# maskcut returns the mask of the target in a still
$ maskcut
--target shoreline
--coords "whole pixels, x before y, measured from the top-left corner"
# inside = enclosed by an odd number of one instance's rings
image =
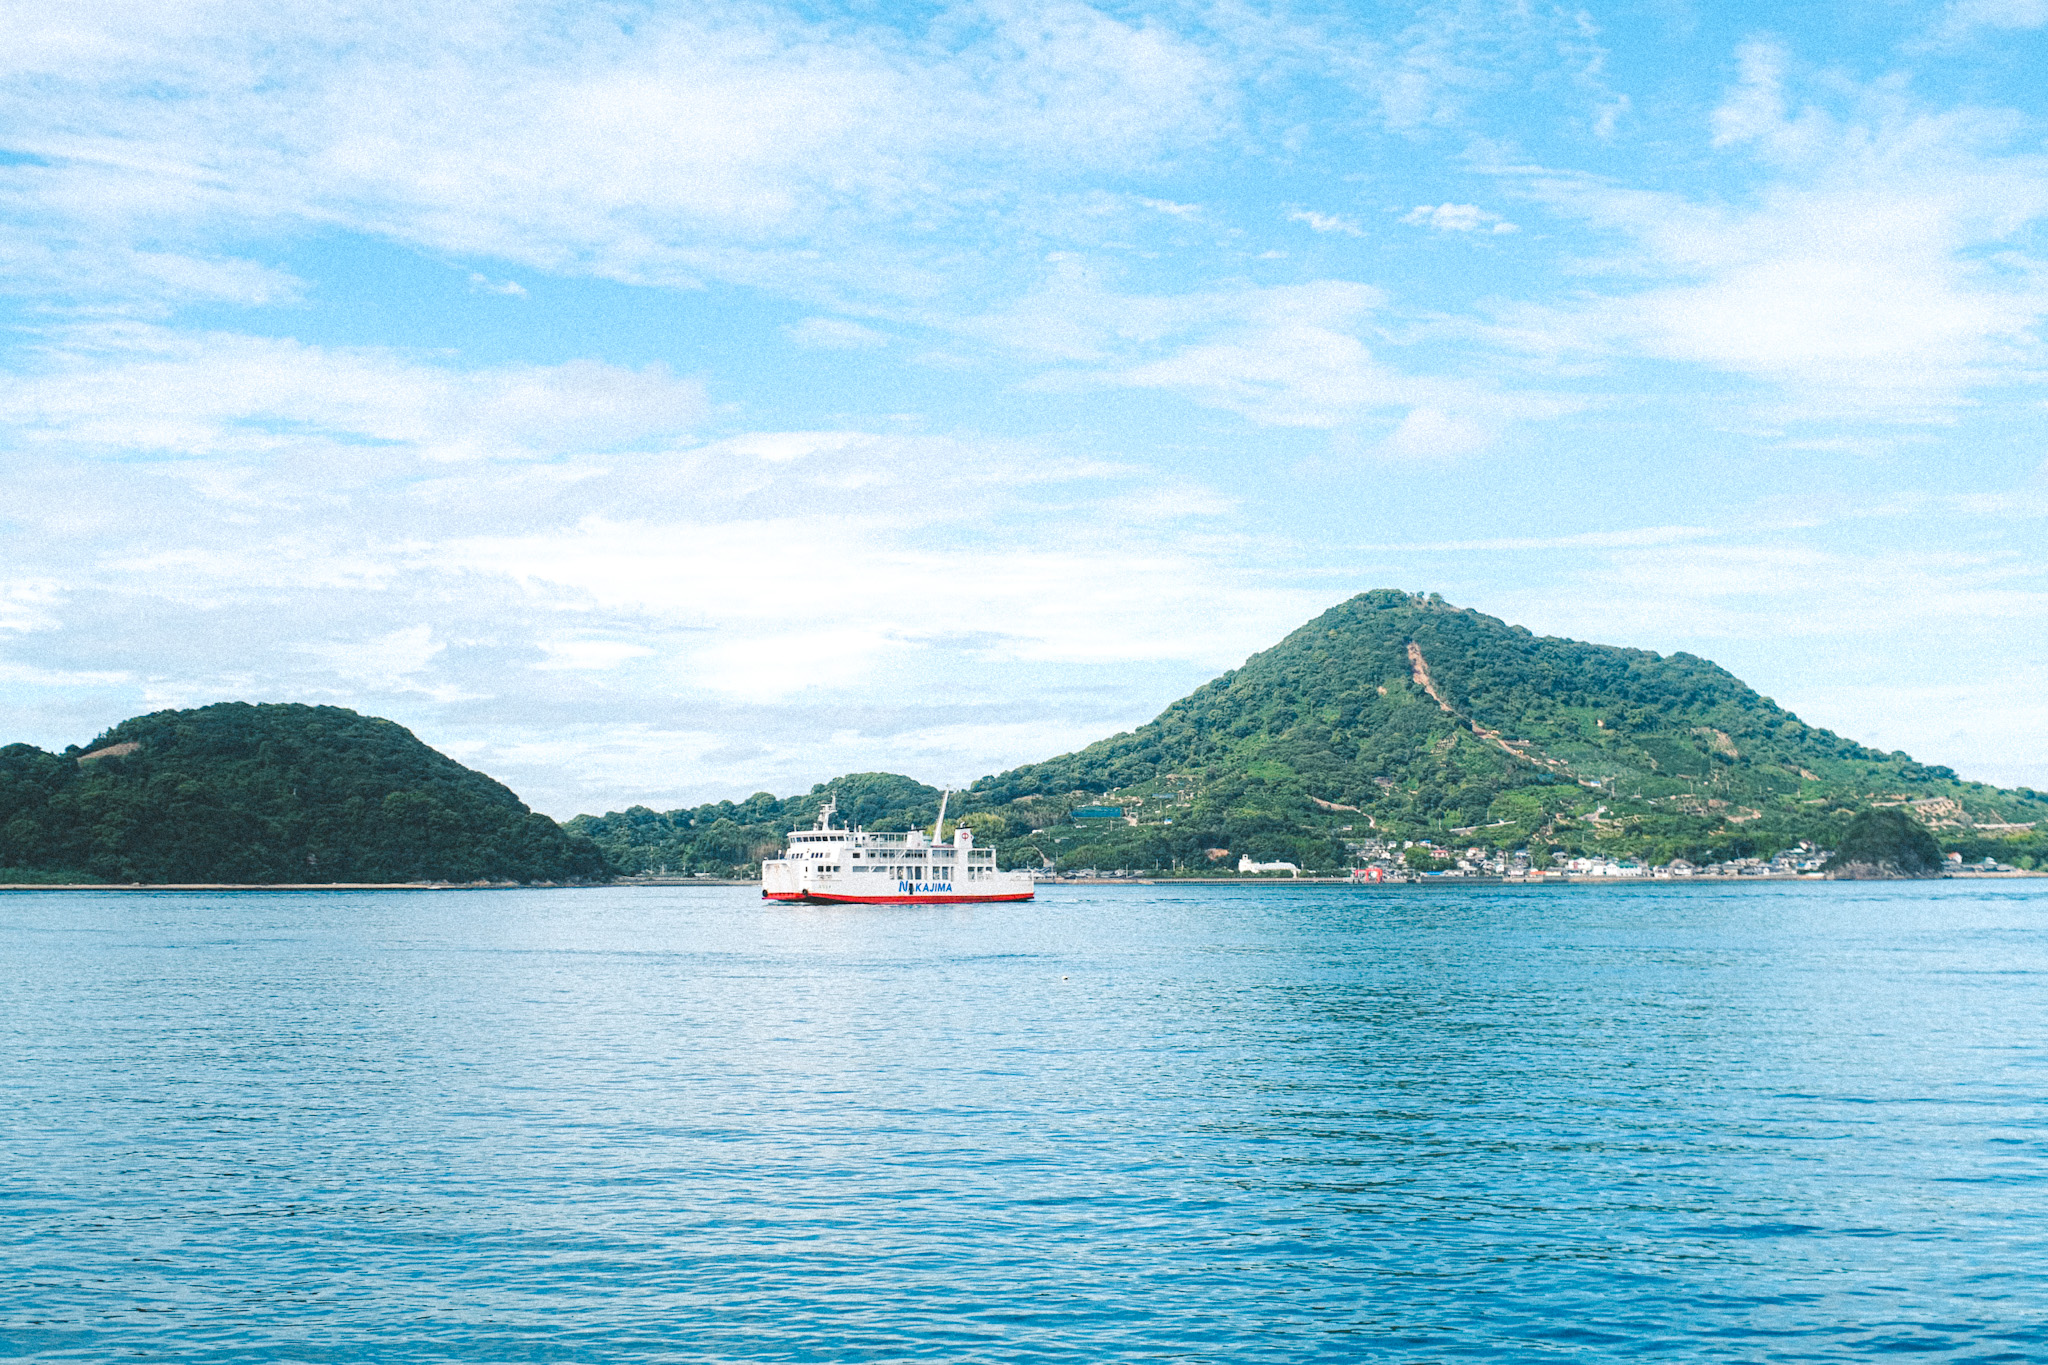
[[[1434,877],[1416,880],[1390,879],[1378,882],[1328,877],[1273,878],[1148,877],[1050,878],[1039,881],[1038,886],[1149,885],[1185,885],[1358,887],[1367,889],[1442,886],[1528,887],[1556,885],[1629,886],[1651,884],[1655,885],[1777,883],[1869,880],[1874,881],[2002,880],[2048,877],[2048,870],[2016,870],[2009,872],[1979,872],[1949,873],[1927,878],[1830,878],[1822,874],[1768,875],[1762,876],[1698,875],[1683,877],[1623,877],[1565,874],[1510,878],[1488,876]]]
[[[1679,885],[1691,883],[1724,884],[1878,880],[1923,881],[1997,881],[2048,877],[2048,869],[2005,872],[1963,872],[1929,878],[1831,879],[1817,873],[1788,876],[1731,876],[1701,875],[1679,878],[1585,876],[1561,874],[1525,878],[1471,877],[1370,881],[1323,877],[1134,877],[1046,878],[1034,883],[1038,887],[1168,886],[1266,886],[1384,890],[1436,887],[1505,887]],[[151,893],[156,892],[482,891],[495,890],[576,890],[697,887],[759,887],[759,880],[695,878],[639,881],[626,879],[608,883],[523,884],[514,882],[298,883],[262,884],[200,883],[158,884],[128,883],[0,883],[0,892],[34,891]]]
[[[575,884],[495,882],[453,883],[429,882],[399,883],[291,883],[269,884],[193,883],[164,884],[148,883],[0,883],[0,891],[105,891],[128,892],[252,891],[468,891],[522,889],[588,889],[609,883],[579,883]]]

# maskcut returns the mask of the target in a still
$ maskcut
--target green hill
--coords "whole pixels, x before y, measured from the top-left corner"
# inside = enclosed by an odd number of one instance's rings
[[[609,876],[602,850],[525,807],[508,788],[449,759],[394,723],[330,706],[225,704],[195,710],[158,712],[123,722],[85,747],[54,754],[20,743],[0,749],[0,880],[48,880],[65,877],[112,882],[183,883],[478,881],[560,882]]]
[[[564,827],[595,842],[622,873],[746,875],[781,848],[782,836],[797,826],[810,826],[827,796],[837,800],[836,824],[864,826],[874,830],[904,830],[936,820],[941,792],[912,779],[892,774],[850,774],[783,801],[762,791],[737,804],[729,801],[659,813],[641,805],[600,816],[578,815]]]
[[[2048,861],[2048,822],[2048,798],[2031,790],[2003,791],[1807,725],[1709,660],[1544,637],[1432,597],[1382,589],[1348,600],[1169,708],[1149,724],[1072,753],[980,780],[950,808],[977,823],[1008,865],[1149,869],[1231,867],[1239,855],[1334,870],[1350,861],[1346,845],[1374,838],[1703,862],[1771,853],[1805,839],[1833,848],[1855,814],[1874,809],[1906,810],[1933,829],[1946,849],[2030,865]],[[644,809],[570,822],[602,843],[622,868],[741,870],[840,784],[895,785],[869,826],[903,828],[933,820],[938,792],[905,779],[866,773],[781,803],[769,795],[662,815]],[[1114,807],[1121,815],[1074,817],[1085,806]]]
[[[1035,812],[1109,798],[1136,822],[1092,831],[1029,815],[1043,834],[1007,840],[1022,857],[1024,843],[1065,865],[1202,866],[1211,847],[1322,868],[1342,865],[1341,843],[1373,836],[1499,847],[1544,846],[1665,861],[1681,856],[1700,861],[1769,853],[1807,838],[1828,845],[1857,812],[1881,806],[1909,809],[1968,857],[2041,855],[2039,831],[1983,828],[2048,820],[2048,797],[2028,790],[2004,791],[1813,728],[1708,660],[1552,638],[1428,597],[1381,589],[1353,597],[1179,702],[1141,729],[975,783],[973,808]]]

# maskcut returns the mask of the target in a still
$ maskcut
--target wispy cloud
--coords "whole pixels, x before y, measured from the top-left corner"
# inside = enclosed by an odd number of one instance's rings
[[[1405,543],[1398,542],[1358,547],[1364,550],[1434,552],[1479,551],[1536,551],[1613,548],[1664,545],[1692,541],[1718,534],[1711,528],[1692,526],[1657,526],[1611,531],[1597,531],[1546,537],[1505,537],[1492,539]]]
[[[1439,232],[1465,233],[1483,230],[1493,235],[1511,234],[1519,230],[1517,226],[1471,204],[1448,203],[1418,206],[1403,216],[1401,221],[1409,225],[1426,227]]]
[[[978,198],[991,167],[1135,166],[1217,135],[1231,120],[1231,74],[1196,45],[1158,24],[1128,23],[1072,1],[1031,7],[985,4],[954,12],[925,42],[723,3],[617,25],[594,15],[555,23],[509,9],[450,11],[434,4],[367,24],[347,6],[318,4],[227,22],[214,6],[124,6],[17,16],[0,101],[12,148],[32,158],[0,169],[0,198],[49,227],[102,241],[197,234],[222,217],[265,226],[345,224],[438,249],[638,282],[818,274],[873,284],[857,249],[822,267],[800,254],[812,245]]]
[[[1313,231],[1324,234],[1336,233],[1356,237],[1363,236],[1363,229],[1355,222],[1343,217],[1310,210],[1295,210],[1288,214],[1288,220],[1305,224]]]
[[[480,273],[472,272],[469,277],[470,288],[474,291],[523,298],[529,293],[522,285],[513,280],[494,281]]]
[[[136,454],[249,458],[330,441],[364,448],[373,460],[397,446],[433,460],[501,459],[603,449],[682,436],[704,416],[702,385],[655,365],[636,370],[579,360],[553,366],[515,365],[467,369],[421,361],[379,348],[331,349],[291,341],[223,333],[201,334],[123,323],[70,327],[52,334],[28,373],[0,377],[0,419],[23,444],[128,457]]]
[[[1816,104],[1794,105],[1788,93],[1788,54],[1757,43],[1742,52],[1740,77],[1712,117],[1713,142],[1726,156],[1750,158],[1757,186],[1741,205],[1618,186],[1579,176],[1534,177],[1528,191],[1554,208],[1632,243],[1601,265],[1622,281],[1653,280],[1579,304],[1510,310],[1502,319],[1538,344],[1615,356],[1639,354],[1735,372],[1800,392],[1806,412],[1856,411],[1918,419],[1955,404],[1981,385],[2041,382],[2048,370],[2037,328],[2048,315],[2048,268],[2023,253],[2026,232],[2048,216],[2048,157],[2014,143],[2019,130],[2010,118],[1983,110],[1926,110],[1889,85],[1839,91],[1853,106],[1846,119]]]
[[[923,10],[767,8],[723,1],[648,13],[440,0],[371,15],[348,3],[110,3],[21,9],[0,48],[0,287],[11,311],[0,351],[0,699],[20,736],[77,738],[137,707],[236,696],[330,699],[392,713],[513,778],[545,806],[807,784],[842,766],[970,775],[1119,729],[1348,592],[1401,580],[1601,640],[1706,649],[1825,706],[1863,629],[1873,698],[1915,696],[1888,659],[1989,678],[2029,666],[2041,616],[2037,516],[2048,291],[2043,101],[2017,44],[2045,22],[2036,0],[1968,0],[1735,47],[1674,18],[1610,44],[1592,13],[1495,0],[1289,11],[975,0]],[[2040,750],[2016,720],[2006,748]]]
[[[890,337],[886,334],[861,324],[842,319],[822,317],[810,317],[790,326],[787,331],[793,341],[804,348],[839,350],[880,348],[889,345]]]
[[[1943,11],[1934,33],[1937,40],[1955,41],[1972,36],[1984,30],[2001,31],[2030,30],[2048,26],[2048,0],[1953,0]]]

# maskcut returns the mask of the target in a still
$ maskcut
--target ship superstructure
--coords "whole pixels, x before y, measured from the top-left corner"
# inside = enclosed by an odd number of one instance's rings
[[[1035,891],[1030,873],[999,870],[993,850],[975,848],[972,828],[957,826],[950,841],[941,842],[945,798],[932,832],[882,833],[832,827],[837,802],[827,799],[812,829],[793,832],[781,856],[762,863],[762,895],[769,900],[891,904],[1031,900]]]

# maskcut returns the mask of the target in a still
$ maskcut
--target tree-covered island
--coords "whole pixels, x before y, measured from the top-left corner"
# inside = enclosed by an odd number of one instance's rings
[[[22,743],[0,748],[0,882],[227,883],[573,882],[607,878],[611,871],[599,848],[529,809],[505,786],[440,754],[394,723],[332,706],[226,703],[192,710],[159,712],[125,721],[88,744],[53,754]]]
[[[1194,874],[1236,870],[1241,858],[1334,873],[1356,863],[1362,850],[1393,848],[1404,867],[1449,867],[1464,850],[1527,851],[1535,864],[1576,857],[1704,865],[1771,856],[1803,843],[1832,850],[1861,812],[1888,808],[1931,830],[1945,851],[2029,868],[2048,864],[2048,796],[2028,789],[2002,790],[1810,726],[1708,660],[1545,637],[1430,596],[1385,590],[1357,595],[1168,708],[1151,723],[1071,753],[979,780],[950,805],[1009,866]],[[857,773],[784,800],[767,794],[662,814],[643,808],[571,820],[625,872],[745,874],[830,793],[850,820],[881,830],[931,824],[940,793],[902,776]]]
[[[1544,637],[1430,596],[1375,590],[1339,605],[1127,734],[976,781],[947,808],[1009,867],[1200,875],[1234,873],[1247,861],[1333,874],[1372,860],[1403,873],[1599,861],[1609,866],[1714,865],[1801,849],[1805,865],[1835,849],[1837,871],[1920,876],[1953,855],[2029,869],[2048,866],[2048,795],[1999,789],[1811,727],[1707,660]],[[494,780],[434,751],[397,724],[330,706],[227,704],[140,716],[59,754],[17,743],[0,750],[0,882],[578,882],[626,875],[749,876],[831,797],[845,822],[885,831],[931,825],[940,791],[900,774],[852,773],[785,799],[767,793],[663,813],[642,807],[555,824]]]

